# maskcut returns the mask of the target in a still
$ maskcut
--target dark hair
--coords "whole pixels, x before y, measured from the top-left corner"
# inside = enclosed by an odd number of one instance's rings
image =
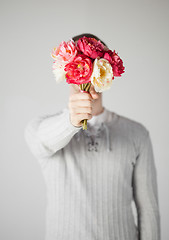
[[[82,33],[84,34],[77,35],[71,38],[75,41],[78,40],[78,39],[83,37],[84,36],[92,38],[94,38],[99,41],[100,40],[102,44],[103,44],[107,47],[108,47],[103,41],[96,36],[92,34],[88,33]]]

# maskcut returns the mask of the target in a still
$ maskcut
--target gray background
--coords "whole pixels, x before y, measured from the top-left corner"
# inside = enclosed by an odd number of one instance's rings
[[[169,233],[168,223],[169,211],[169,116],[168,108],[169,97],[169,44],[169,1],[97,1],[81,1],[0,1],[1,42],[0,47],[1,68],[0,75],[1,84],[0,91],[0,105],[1,109],[0,126],[1,137],[0,182],[0,240],[43,240],[45,231],[45,208],[46,204],[45,185],[39,164],[29,151],[24,139],[24,129],[28,121],[38,115],[57,112],[67,104],[69,93],[69,86],[65,83],[56,84],[52,71],[52,59],[50,55],[51,49],[63,40],[67,41],[75,35],[87,32],[95,34],[108,44],[110,49],[117,51],[123,60],[126,68],[125,74],[120,78],[115,79],[110,90],[103,93],[103,105],[117,113],[142,123],[149,131],[152,140],[158,176],[158,180],[162,233],[162,240],[167,240]]]

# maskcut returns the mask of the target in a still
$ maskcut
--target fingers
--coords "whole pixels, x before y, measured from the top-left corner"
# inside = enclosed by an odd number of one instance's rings
[[[88,113],[72,113],[74,114],[70,113],[70,120],[73,125],[77,127],[82,126],[82,122],[80,122],[84,119],[87,119],[88,120],[92,118],[92,115]]]
[[[80,93],[72,94],[69,99],[70,101],[85,100],[91,100],[92,102],[92,98],[90,94],[85,92],[78,92]]]
[[[92,114],[92,107],[71,107],[70,109],[70,113],[73,114],[82,114],[80,113],[88,114]]]
[[[75,126],[82,126],[81,120],[86,119],[88,120],[92,118],[92,111],[93,101],[92,96],[88,93],[83,92],[79,92],[79,93],[72,94],[69,98],[69,102],[68,105],[70,113],[70,119],[71,123]]]
[[[92,107],[92,101],[90,100],[76,100],[78,101],[73,101],[71,102],[70,100],[69,105],[69,107],[75,107],[73,108],[84,107]]]
[[[92,108],[93,99],[92,98],[89,93],[76,93],[78,94],[74,94],[70,96],[69,101],[69,108],[75,108],[80,109],[80,107],[84,108],[85,107]]]
[[[77,122],[81,122],[81,120],[86,119],[88,120],[92,118],[92,115],[87,113],[79,113],[81,114],[76,114],[76,116]]]

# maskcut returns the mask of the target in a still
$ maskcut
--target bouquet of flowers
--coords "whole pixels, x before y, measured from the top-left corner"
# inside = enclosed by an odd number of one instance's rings
[[[92,83],[96,92],[102,92],[110,88],[115,77],[119,77],[124,71],[123,61],[122,60],[115,51],[116,50],[112,51],[100,42],[102,41],[84,36],[81,39],[80,37],[76,43],[72,38],[68,42],[62,41],[59,46],[52,49],[51,56],[54,60],[53,65],[53,72],[55,76],[57,83],[65,80],[69,84],[77,84],[81,92],[88,92]],[[83,130],[87,129],[87,119],[82,120],[83,126]]]

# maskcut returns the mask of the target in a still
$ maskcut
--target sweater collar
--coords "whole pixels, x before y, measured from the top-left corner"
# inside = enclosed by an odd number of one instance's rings
[[[116,112],[112,112],[108,110],[105,106],[103,112],[97,115],[94,115],[92,118],[87,121],[88,123],[88,129],[86,130],[82,130],[82,127],[80,130],[76,135],[76,136],[79,142],[80,138],[80,134],[81,130],[85,135],[92,136],[94,133],[94,135],[98,133],[104,129],[105,129],[106,133],[107,151],[112,151],[111,146],[111,136],[109,127],[111,127],[108,125],[112,125],[116,121],[118,117],[118,113],[117,115]],[[64,108],[68,111],[69,111],[68,107]]]
[[[97,115],[94,115],[91,119],[87,121],[88,123],[88,129],[84,131],[84,135],[85,134],[89,136],[93,136],[93,135],[97,136],[97,134],[102,134],[101,131],[104,130],[106,131],[106,135],[107,149],[108,153],[110,151],[112,151],[111,146],[111,135],[109,125],[111,125],[117,120],[118,116],[115,112],[112,112],[108,110],[105,106],[103,112]]]

